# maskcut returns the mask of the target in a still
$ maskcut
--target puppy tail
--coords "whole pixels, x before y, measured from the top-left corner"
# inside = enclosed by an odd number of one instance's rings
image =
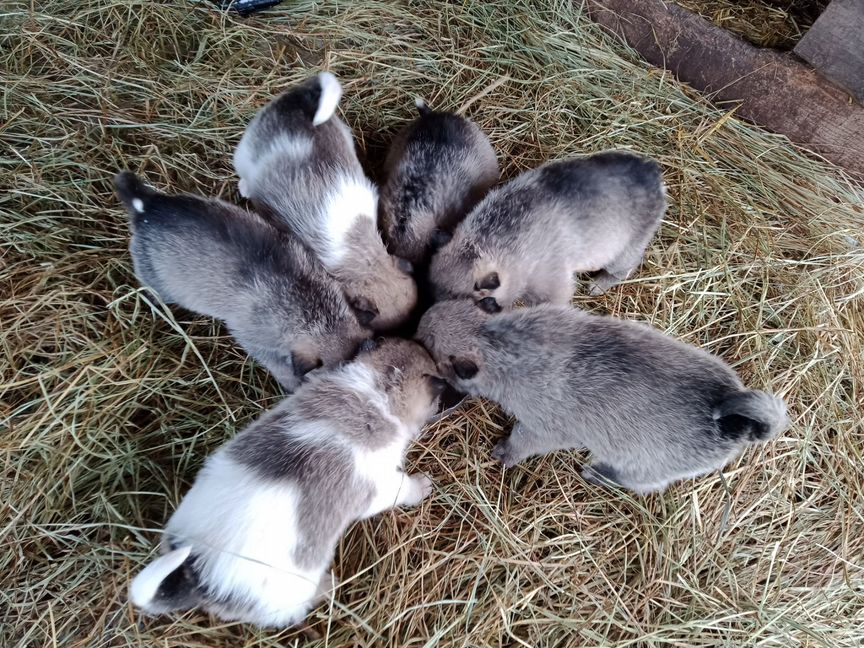
[[[424,100],[420,97],[415,97],[415,105],[418,111],[418,113],[422,116],[428,115],[431,111]]]
[[[129,598],[136,607],[152,614],[157,614],[194,607],[199,602],[200,592],[197,575],[191,565],[191,546],[185,546],[173,550],[157,558],[134,578],[129,588]]]
[[[131,171],[122,171],[115,176],[113,182],[116,194],[130,214],[135,215],[143,214],[146,210],[150,200],[156,193],[154,190],[148,187]]]
[[[786,411],[786,406],[783,400],[760,390],[744,390],[729,396],[714,407],[713,416],[723,435],[738,438],[745,436],[751,444],[764,442],[776,436],[788,426],[789,422]]]
[[[342,86],[334,75],[330,72],[325,71],[318,74],[318,81],[320,89],[320,96],[316,112],[313,118],[313,126],[318,126],[329,120],[334,114],[342,95]]]

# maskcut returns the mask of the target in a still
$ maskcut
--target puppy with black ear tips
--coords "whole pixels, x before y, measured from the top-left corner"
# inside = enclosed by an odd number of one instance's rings
[[[296,393],[266,413],[206,460],[192,487],[169,520],[163,538],[162,553],[131,582],[130,597],[134,605],[153,615],[199,607],[226,621],[242,621],[264,626],[286,627],[301,622],[313,607],[334,588],[329,569],[338,541],[352,523],[397,506],[416,506],[431,493],[432,483],[424,474],[406,474],[402,467],[405,451],[434,411],[444,384],[428,354],[415,342],[389,338],[376,346],[367,342],[355,360],[329,372],[312,375]]]
[[[342,287],[350,304],[362,322],[377,331],[391,330],[403,324],[416,304],[417,291],[409,261],[388,254],[377,228],[377,190],[366,177],[357,157],[352,135],[346,124],[334,114],[343,90],[333,73],[323,72],[285,92],[259,111],[247,128],[235,152],[234,167],[240,179],[239,192],[252,201],[258,211],[276,226],[292,232],[307,246]]]
[[[131,172],[122,172],[115,177],[115,191],[129,213],[132,233],[130,246],[136,277],[162,300],[224,321],[233,336],[253,358],[266,367],[287,391],[293,391],[306,373],[320,366],[332,366],[352,356],[359,344],[372,333],[361,325],[347,303],[341,289],[296,239],[274,228],[256,216],[227,203],[190,195],[167,195],[146,186]]]
[[[412,262],[416,268],[425,266],[431,253],[450,238],[453,229],[498,180],[499,172],[496,156],[487,136],[472,121],[453,113],[431,111],[421,99],[416,102],[420,115],[397,135],[389,150],[385,165],[386,181],[381,190],[379,210],[384,237],[391,252]]]
[[[659,165],[650,159],[624,151],[609,151],[580,158],[549,163],[520,175],[487,195],[456,228],[452,239],[432,257],[429,273],[437,299],[472,297],[479,307],[491,313],[510,308],[517,299],[528,305],[546,303],[569,304],[572,298],[574,273],[595,272],[591,293],[600,294],[628,276],[640,263],[645,249],[659,226],[666,207],[666,194]]]
[[[416,336],[432,354],[443,376],[459,390],[495,401],[518,420],[509,437],[499,442],[492,454],[509,468],[530,457],[564,449],[587,448],[591,453],[591,464],[581,474],[592,482],[618,485],[642,494],[663,490],[674,481],[699,476],[723,467],[750,444],[760,444],[778,435],[788,424],[784,401],[761,391],[747,389],[733,370],[719,358],[663,334],[643,324],[589,314],[569,307],[544,305],[491,315],[476,307],[470,300],[439,302],[423,315]]]

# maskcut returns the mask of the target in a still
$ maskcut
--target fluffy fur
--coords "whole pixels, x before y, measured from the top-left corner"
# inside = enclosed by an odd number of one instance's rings
[[[764,392],[746,389],[734,371],[719,358],[667,336],[643,324],[592,315],[567,307],[547,305],[491,315],[475,307],[468,299],[438,303],[423,316],[417,336],[431,352],[442,374],[460,390],[497,401],[518,420],[509,437],[497,444],[493,454],[507,466],[514,466],[528,457],[561,449],[588,448],[593,464],[583,470],[583,476],[592,481],[614,483],[640,493],[660,491],[676,480],[694,477],[721,468],[749,444],[764,442],[780,433],[788,424],[783,401]]]
[[[295,394],[264,415],[210,457],[166,526],[161,556],[143,570],[130,585],[132,603],[153,615],[196,607],[205,609],[225,620],[240,620],[264,626],[288,626],[299,622],[332,586],[329,568],[338,539],[352,523],[392,507],[416,505],[431,492],[431,481],[422,474],[407,475],[401,470],[405,451],[435,410],[443,384],[429,355],[416,343],[391,338],[375,349],[362,351],[355,361],[331,372],[314,375]]]
[[[258,211],[276,226],[294,233],[310,249],[342,287],[350,304],[362,322],[379,331],[392,329],[404,323],[417,300],[416,286],[410,272],[411,264],[387,253],[377,228],[377,190],[366,177],[358,160],[350,129],[334,114],[342,89],[333,74],[324,72],[282,94],[259,111],[247,128],[235,152],[234,165],[240,180],[240,192],[252,201]]]
[[[130,249],[137,278],[163,300],[224,321],[234,337],[250,355],[267,368],[288,391],[294,390],[307,372],[319,366],[332,366],[351,356],[371,332],[361,326],[340,289],[301,244],[288,234],[282,233],[254,215],[227,203],[189,195],[169,196],[147,187],[131,172],[123,172],[114,179],[117,193],[130,215],[132,235]]]
[[[595,272],[592,293],[602,292],[629,275],[639,264],[646,247],[659,225],[666,207],[665,192],[659,167],[653,160],[622,151],[609,151],[577,159],[549,163],[523,174],[489,194],[456,229],[452,240],[433,257],[429,273],[438,299],[468,297],[490,312],[508,308],[518,299],[529,305],[547,302],[567,304],[571,301],[573,276],[577,272]]]
[[[379,213],[384,236],[391,253],[407,259],[416,267],[425,266],[431,253],[450,236],[455,227],[498,180],[499,170],[495,153],[486,135],[471,121],[452,113],[430,111],[423,102],[418,100],[419,116],[398,134],[391,145],[385,164],[386,181],[381,190]]]

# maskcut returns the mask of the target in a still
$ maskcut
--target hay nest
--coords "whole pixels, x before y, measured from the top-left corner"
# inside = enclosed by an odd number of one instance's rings
[[[294,3],[245,21],[203,5],[125,0],[47,0],[6,5],[0,38],[4,75],[0,146],[0,341],[0,403],[3,479],[0,488],[0,645],[6,647],[249,646],[514,645],[858,646],[864,641],[864,488],[862,378],[864,268],[862,192],[837,172],[778,138],[717,111],[662,72],[648,68],[587,21],[579,2]],[[199,613],[145,620],[125,602],[128,581],[154,551],[160,529],[209,452],[281,397],[277,385],[214,322],[154,303],[137,286],[126,249],[129,227],[109,187],[115,170],[131,167],[159,187],[236,198],[231,151],[255,109],[285,87],[326,66],[345,81],[344,111],[375,171],[391,134],[412,116],[415,94],[439,109],[458,109],[505,75],[509,79],[469,106],[468,112],[492,137],[507,177],[548,159],[624,146],[655,156],[663,165],[674,203],[637,276],[603,298],[576,297],[578,307],[642,321],[730,360],[750,386],[782,394],[790,404],[794,426],[777,441],[751,450],[725,471],[732,499],[714,476],[678,484],[662,495],[641,498],[588,486],[579,478],[579,453],[556,453],[503,474],[488,452],[508,423],[494,406],[480,401],[432,427],[410,453],[411,468],[430,472],[438,489],[418,510],[392,511],[354,526],[341,542],[334,567],[342,582],[334,599],[311,613],[308,628],[276,632],[217,622]]]

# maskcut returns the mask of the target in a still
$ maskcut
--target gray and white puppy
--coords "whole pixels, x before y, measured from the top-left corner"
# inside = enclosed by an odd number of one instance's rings
[[[495,400],[518,420],[508,439],[500,441],[492,453],[509,468],[529,457],[561,449],[588,448],[593,463],[582,471],[585,478],[598,483],[609,481],[640,493],[661,491],[675,480],[690,478],[721,468],[749,444],[762,443],[780,433],[788,424],[783,401],[764,392],[746,389],[734,371],[718,357],[676,340],[642,324],[593,315],[567,307],[548,304],[491,316],[473,305],[469,299],[437,303],[422,318],[416,336],[434,356],[440,372],[461,391]]]
[[[334,114],[342,92],[341,85],[331,73],[324,72],[282,94],[259,111],[247,128],[235,152],[234,167],[240,179],[240,193],[252,201],[258,211],[275,225],[294,233],[310,249],[342,287],[350,304],[362,322],[378,331],[394,329],[404,323],[417,301],[417,291],[408,262],[388,254],[377,228],[377,191],[365,175],[357,157],[352,135],[347,126]]]
[[[167,195],[146,186],[131,172],[122,172],[115,177],[116,192],[130,214],[132,235],[130,246],[136,277],[165,302],[178,304],[190,310],[223,320],[236,340],[289,391],[296,388],[302,376],[318,366],[332,366],[350,357],[372,332],[361,326],[339,287],[298,241],[244,210],[221,201],[189,195]]]
[[[433,256],[429,274],[434,286],[437,299],[472,297],[479,306],[490,312],[508,308],[518,299],[529,305],[547,302],[569,304],[572,296],[574,272],[597,272],[593,280],[592,292],[597,295],[628,276],[639,264],[646,247],[659,225],[666,207],[665,191],[659,166],[653,160],[623,151],[608,151],[585,157],[549,163],[521,175],[490,193],[456,229],[452,240]]]
[[[374,349],[362,351],[355,360],[330,372],[313,374],[296,393],[258,419],[209,458],[166,526],[161,554],[130,583],[131,602],[152,615],[200,607],[227,621],[238,620],[265,626],[289,626],[300,622],[333,585],[329,569],[337,542],[352,523],[395,506],[415,506],[431,493],[432,482],[423,474],[406,475],[402,468],[405,451],[434,409],[445,382],[437,376],[434,363],[418,343],[390,338]]]
[[[391,144],[385,164],[386,181],[381,190],[379,213],[385,240],[391,253],[407,259],[416,267],[425,265],[432,252],[449,238],[454,228],[499,179],[499,171],[495,153],[487,137],[478,126],[469,120],[453,113],[432,111],[418,98],[417,105],[420,116],[403,129]]]

